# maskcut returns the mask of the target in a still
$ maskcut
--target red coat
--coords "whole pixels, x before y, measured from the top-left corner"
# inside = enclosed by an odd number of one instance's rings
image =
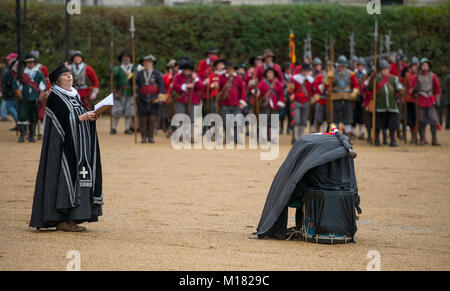
[[[407,66],[405,62],[401,62],[400,65],[400,67],[401,71],[398,70],[399,68],[398,64],[395,62],[390,64],[390,73],[395,76],[400,77],[401,74],[405,67]]]
[[[202,81],[206,79],[211,72],[211,68],[210,68],[213,61],[217,60],[217,57],[212,56],[210,60],[209,58],[209,65],[208,63],[208,59],[204,59],[200,61],[197,70],[197,74]]]
[[[85,89],[78,89],[76,88],[81,98],[82,103],[87,107],[90,109],[90,104],[89,97],[93,89],[96,88],[98,91],[99,86],[99,82],[96,74],[93,68],[90,66],[86,64],[85,66],[86,66],[85,72],[87,77],[91,83],[92,85]]]
[[[433,106],[436,101],[437,100],[436,95],[441,95],[440,84],[439,86],[439,81],[435,74],[431,72],[428,73],[433,75],[432,76],[433,91],[431,95],[427,97],[419,93],[419,97],[418,104],[420,107],[424,107],[427,108]],[[418,84],[418,75],[422,73],[418,73],[415,78],[412,79],[411,84],[411,88],[415,88]]]
[[[310,100],[313,96],[316,90],[315,89],[315,85],[314,78],[311,76],[304,77],[302,74],[297,74],[292,76],[292,81],[294,84],[294,89],[291,95],[291,100],[293,100],[301,103],[305,103],[310,101]],[[304,87],[306,88],[307,92],[305,92],[302,85],[304,82]]]
[[[270,92],[268,96],[269,102],[269,106],[274,110],[280,109],[284,107],[285,106],[284,87],[283,83],[275,79],[275,83],[272,91],[271,89]],[[259,83],[257,87],[259,91],[259,95],[258,99],[260,103],[269,90],[271,85],[266,79],[262,79]]]
[[[221,100],[220,103],[221,106],[238,106],[240,103],[246,105],[246,95],[244,83],[241,77],[235,73],[233,79],[232,84],[229,89],[227,95],[224,100]],[[229,79],[229,77],[227,73],[220,75],[219,82],[219,91],[222,91]]]
[[[406,102],[411,103],[416,103],[416,99],[413,95],[411,91],[412,88],[414,88],[413,85],[414,78],[415,80],[417,76],[416,74],[411,72],[407,72],[406,75],[406,85],[405,92]]]
[[[325,86],[322,73],[321,73],[316,76],[316,77],[313,85],[315,93],[320,95],[321,97],[317,102],[319,104],[326,105],[327,103],[327,101],[326,96],[324,99],[322,96],[324,94],[325,88],[327,86]]]
[[[211,99],[216,97],[219,93],[219,87],[217,87],[213,88],[213,84],[216,82],[219,83],[220,77],[224,74],[220,74],[215,72],[216,73],[213,73],[209,74],[208,82],[209,92],[209,97],[208,95],[206,91],[207,90],[203,90],[205,91],[204,98],[202,99]]]
[[[258,66],[256,70],[256,74],[259,81],[261,81],[264,77],[264,73],[266,69],[266,65],[265,64],[261,64],[263,65]],[[284,83],[284,79],[283,74],[281,67],[277,64],[274,63],[273,66],[274,69],[277,73],[277,77],[280,82]]]
[[[166,94],[169,96],[165,103],[167,104],[169,99],[171,97],[173,88],[172,87],[173,72],[171,71],[167,72],[169,73],[164,74],[162,78],[163,80],[164,85]]]
[[[181,97],[176,100],[176,102],[181,102],[179,103],[187,104],[191,93],[191,90],[193,90],[192,95],[191,104],[195,104],[196,105],[200,104],[201,100],[201,94],[203,87],[201,80],[198,77],[195,81],[194,79],[195,84],[194,89],[189,89],[185,88],[185,83],[192,83],[192,79],[191,77],[187,77],[182,73],[180,73],[175,76],[175,78],[173,82],[173,91],[179,93],[181,93]]]
[[[44,100],[40,102],[39,101],[38,110],[38,119],[42,122],[45,116],[46,106],[46,101]],[[51,87],[51,84],[49,80],[49,75],[48,70],[46,66],[41,64],[40,66],[40,70],[44,76],[46,81],[47,91],[50,91]]]

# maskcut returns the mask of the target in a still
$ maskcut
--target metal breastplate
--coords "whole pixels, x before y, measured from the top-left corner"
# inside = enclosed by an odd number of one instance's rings
[[[84,89],[88,88],[86,70],[86,66],[84,66],[81,71],[77,74],[76,75],[74,71],[72,71],[73,77],[73,84],[76,89]]]
[[[422,74],[418,74],[418,91],[420,95],[428,97],[432,94],[433,90],[433,76],[431,72],[426,75]]]
[[[350,79],[350,72],[347,70],[343,71],[345,72],[336,72],[335,75],[335,86],[334,88],[335,92],[351,92]]]

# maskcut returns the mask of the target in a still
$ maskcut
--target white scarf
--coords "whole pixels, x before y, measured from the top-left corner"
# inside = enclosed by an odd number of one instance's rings
[[[63,94],[68,96],[73,97],[77,96],[78,94],[77,90],[73,87],[72,86],[70,91],[68,91],[55,84],[53,87],[54,88]]]

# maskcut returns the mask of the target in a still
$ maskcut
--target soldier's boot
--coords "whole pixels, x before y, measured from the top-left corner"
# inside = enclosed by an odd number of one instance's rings
[[[392,131],[388,132],[390,133],[390,146],[392,147],[396,147],[398,146],[396,142],[396,131]]]
[[[33,122],[29,124],[29,133],[28,138],[29,142],[36,142],[35,138],[36,130],[36,125],[37,123],[35,122]]]
[[[148,118],[150,117],[146,116],[139,116],[139,127],[141,134],[141,143],[146,143],[147,141],[147,136]]]
[[[375,131],[375,146],[379,147],[380,145],[381,147],[380,138],[380,131],[381,130],[377,129]]]
[[[157,115],[150,115],[149,119],[150,119],[149,123],[148,136],[148,142],[150,143],[154,143],[154,135],[157,122]]]
[[[420,140],[419,145],[424,145],[429,143],[426,141],[425,128],[426,125],[422,123],[420,123],[419,126],[419,132]]]
[[[25,124],[18,124],[17,126],[19,130],[20,133],[18,141],[19,143],[23,143],[25,139],[26,133],[26,129],[27,125]]]
[[[435,125],[431,125],[430,128],[432,135],[432,146],[440,146],[442,145],[438,143],[437,138],[437,126]]]
[[[410,144],[416,144],[417,146],[418,141],[417,132],[413,130],[411,130],[411,137]]]
[[[388,144],[388,139],[386,130],[382,130],[383,138],[383,145],[388,145],[389,143]]]

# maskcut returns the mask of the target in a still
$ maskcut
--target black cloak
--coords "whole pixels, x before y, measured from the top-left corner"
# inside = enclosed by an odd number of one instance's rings
[[[75,88],[68,92],[54,85],[47,100],[42,148],[36,181],[30,227],[43,228],[55,227],[58,222],[73,220],[77,223],[97,221],[102,212],[103,197],[102,192],[102,172],[99,147],[95,121],[79,121],[79,115],[89,111],[81,102]]]
[[[278,171],[271,185],[261,217],[258,225],[256,234],[261,238],[269,235],[269,232],[279,218],[282,212],[289,206],[293,206],[299,208],[304,200],[306,185],[310,186],[314,185],[316,189],[339,190],[350,190],[354,191],[355,195],[354,199],[355,203],[351,207],[354,213],[355,206],[359,213],[359,198],[358,194],[353,160],[349,156],[350,145],[347,137],[338,132],[335,134],[312,134],[304,136],[293,145],[287,157]],[[356,223],[350,227],[356,232]]]

